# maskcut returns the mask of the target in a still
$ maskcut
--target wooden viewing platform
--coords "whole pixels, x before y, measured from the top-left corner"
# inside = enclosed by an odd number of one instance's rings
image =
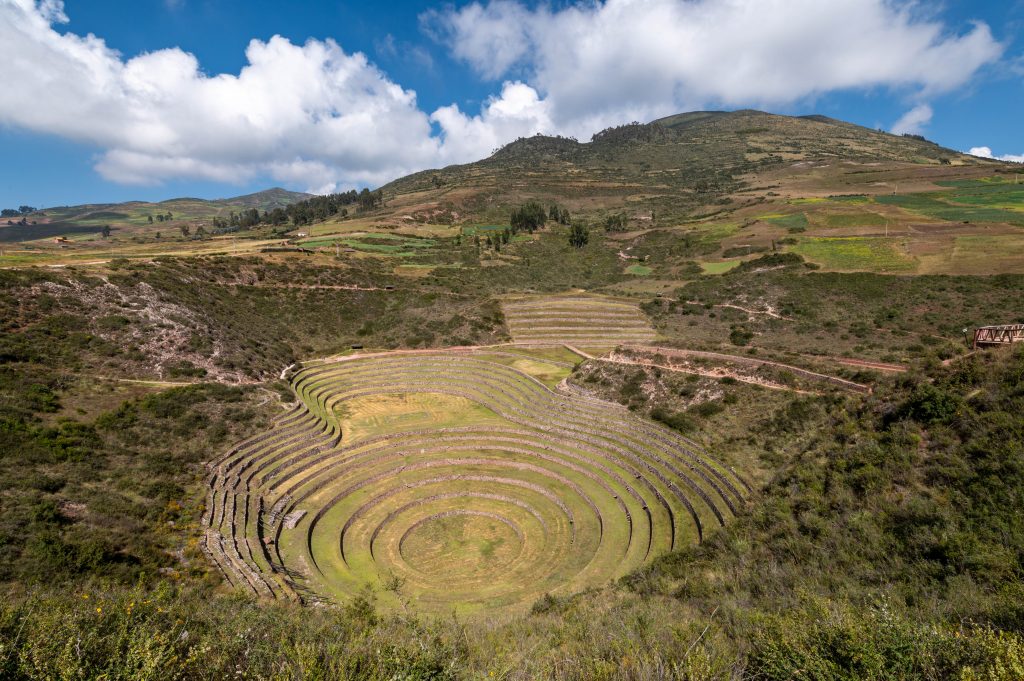
[[[1017,342],[1024,341],[1024,324],[1014,324],[1010,325],[1003,325],[979,327],[974,332],[973,345],[975,349],[981,346],[988,346],[1006,344]]]

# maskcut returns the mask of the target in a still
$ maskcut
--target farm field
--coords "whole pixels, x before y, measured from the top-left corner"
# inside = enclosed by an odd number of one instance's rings
[[[896,273],[914,271],[918,264],[903,252],[905,241],[898,238],[891,239],[850,237],[805,237],[789,250],[806,258],[811,262],[822,265],[824,269],[835,271],[870,271]]]
[[[355,251],[402,257],[418,255],[423,251],[437,245],[437,240],[418,236],[410,236],[393,233],[381,232],[364,232],[356,231],[342,237],[321,237],[297,242],[301,247],[314,249],[319,248],[333,248],[337,245]]]
[[[639,342],[653,340],[657,335],[634,303],[606,297],[587,295],[563,295],[505,300],[503,307],[513,341],[522,344],[572,344],[587,348],[613,347],[623,342],[634,341]]]
[[[267,433],[235,446],[212,466],[204,548],[232,584],[258,595],[343,602],[369,583],[389,609],[409,604],[428,611],[469,613],[527,606],[543,594],[567,594],[620,577],[666,552],[700,542],[729,520],[751,489],[744,479],[697,444],[610,403],[553,388],[574,366],[547,353],[496,349],[454,353],[354,355],[302,367],[291,378],[299,403]]]

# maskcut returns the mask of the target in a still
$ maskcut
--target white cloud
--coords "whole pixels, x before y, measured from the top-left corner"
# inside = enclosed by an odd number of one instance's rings
[[[987,146],[981,146],[979,147],[972,147],[968,152],[968,154],[982,158],[993,159],[1018,163],[1024,163],[1024,155],[1005,155],[995,156],[991,148]]]
[[[548,105],[541,100],[533,88],[520,82],[505,82],[500,96],[492,97],[487,101],[480,115],[469,117],[455,105],[440,108],[432,114],[431,120],[439,124],[444,132],[443,158],[447,162],[454,162],[461,158],[480,156],[481,149],[486,154],[511,140],[537,133],[550,133],[555,130],[548,113]]]
[[[513,0],[493,0],[486,5],[475,2],[456,10],[426,15],[429,26],[450,45],[452,53],[487,78],[499,78],[516,69],[541,94],[559,128],[572,131],[595,124],[640,120],[703,106],[774,106],[836,90],[884,87],[911,91],[923,96],[954,90],[968,81],[981,66],[998,58],[1003,49],[985,24],[976,23],[964,34],[951,34],[941,23],[916,15],[919,3],[884,0],[617,0],[577,3],[555,11],[544,5],[532,10]]]
[[[433,135],[428,115],[417,107],[415,93],[393,83],[360,53],[346,54],[335,42],[311,40],[298,46],[277,35],[266,42],[253,40],[246,49],[247,65],[237,74],[205,75],[195,57],[179,49],[165,49],[125,59],[93,34],[83,37],[55,32],[50,22],[66,21],[61,3],[52,0],[39,4],[26,0],[0,0],[0,44],[4,45],[3,81],[6,95],[0,99],[0,122],[98,145],[104,150],[95,168],[105,177],[121,183],[155,183],[174,178],[198,178],[237,183],[262,175],[309,188],[376,184],[433,164],[446,153],[440,139]]]
[[[891,132],[895,134],[922,134],[925,128],[931,120],[933,116],[933,109],[927,104],[920,104],[906,112],[891,128]]]
[[[836,89],[890,87],[922,99],[960,87],[1003,51],[982,23],[957,36],[937,22],[914,16],[918,3],[883,0],[586,0],[554,10],[545,4],[533,10],[513,0],[498,0],[424,15],[424,24],[483,76],[503,82],[500,91],[485,101],[478,112],[464,112],[456,103],[429,114],[419,108],[415,93],[392,81],[361,53],[347,53],[333,40],[310,40],[299,46],[280,36],[249,42],[246,65],[236,74],[207,74],[194,56],[175,47],[125,58],[97,36],[60,33],[52,27],[67,20],[61,0],[0,0],[0,44],[3,48],[0,124],[56,135],[100,147],[96,170],[115,182],[152,184],[180,177],[238,183],[266,176],[291,186],[322,191],[365,184],[374,185],[425,167],[475,160],[514,138],[541,132],[586,137],[608,125],[652,118],[706,105],[771,107]],[[386,36],[377,46],[382,56],[404,51]],[[423,50],[411,57],[431,67],[430,53]]]
[[[427,11],[420,19],[426,30],[439,39],[452,38],[451,45],[456,56],[471,63],[482,74],[495,80],[505,74],[511,67],[524,58],[531,47],[536,22],[548,17],[547,10],[542,9],[531,12],[518,3],[510,0],[494,0],[484,7],[477,3],[470,4],[457,11]]]

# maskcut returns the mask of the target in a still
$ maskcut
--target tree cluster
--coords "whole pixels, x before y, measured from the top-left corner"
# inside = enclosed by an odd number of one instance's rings
[[[511,212],[510,223],[513,234],[523,231],[531,233],[545,225],[548,215],[543,206],[536,202],[529,202]]]
[[[570,222],[570,214],[568,210],[553,203],[549,208],[548,217],[551,221],[553,221],[563,225],[568,225]]]
[[[290,205],[284,209],[289,220],[296,226],[311,224],[339,215],[343,217],[348,215],[347,206],[356,205],[362,210],[367,210],[383,205],[383,196],[381,190],[371,191],[365,188],[359,192],[352,190],[347,192],[314,197]]]
[[[628,226],[628,218],[623,212],[618,214],[610,215],[605,220],[605,229],[610,232],[625,231]]]
[[[379,189],[374,191],[364,188],[360,191],[351,190],[347,192],[317,196],[295,203],[283,208],[276,208],[259,216],[253,208],[239,216],[240,228],[260,224],[282,225],[290,221],[295,227],[317,223],[336,216],[347,217],[349,213],[348,206],[356,205],[360,210],[367,211],[383,205],[383,192]],[[232,222],[229,226],[236,226]]]
[[[275,226],[279,226],[287,223],[289,218],[285,209],[276,208],[271,211],[265,211],[261,214],[257,208],[251,208],[238,213],[232,211],[227,219],[215,216],[212,221],[214,229],[220,232],[229,232],[252,227],[262,224],[267,224]]]
[[[0,217],[10,218],[25,215],[36,212],[37,208],[27,205],[23,205],[16,209],[9,208],[0,210]]]
[[[499,232],[486,236],[483,243],[478,235],[475,239],[478,252],[482,244],[488,248],[500,253],[502,245],[506,245],[510,242],[514,232],[510,228],[506,228]]]
[[[591,142],[605,145],[623,144],[633,142],[656,142],[665,140],[673,135],[671,130],[658,123],[640,123],[635,121],[628,124],[606,128],[592,136]]]
[[[572,224],[569,231],[569,244],[575,248],[583,248],[589,241],[589,229],[581,222],[577,221]]]
[[[365,188],[360,191],[351,190],[347,192],[317,196],[283,207],[261,212],[255,208],[246,209],[238,213],[232,211],[228,217],[214,217],[213,222],[214,231],[222,233],[236,231],[262,225],[281,226],[290,223],[295,227],[312,224],[334,217],[346,217],[350,214],[348,206],[356,205],[361,210],[370,210],[383,205],[383,194],[381,190],[371,191]]]

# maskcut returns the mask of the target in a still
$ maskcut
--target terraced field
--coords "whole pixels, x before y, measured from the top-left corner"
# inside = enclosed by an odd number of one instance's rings
[[[508,300],[503,304],[504,314],[514,342],[519,344],[552,345],[567,343],[583,347],[612,347],[629,342],[649,342],[657,337],[646,317],[636,305],[630,302],[597,296],[563,295]]]
[[[348,357],[303,367],[291,379],[298,401],[269,431],[237,445],[211,465],[203,547],[231,584],[260,596],[341,602],[370,585],[382,606],[465,613],[528,605],[545,593],[568,593],[617,578],[673,548],[697,542],[729,519],[750,491],[742,478],[690,441],[615,404],[600,401],[575,391],[562,381],[573,367],[552,352],[511,347],[473,351],[401,352]]]

